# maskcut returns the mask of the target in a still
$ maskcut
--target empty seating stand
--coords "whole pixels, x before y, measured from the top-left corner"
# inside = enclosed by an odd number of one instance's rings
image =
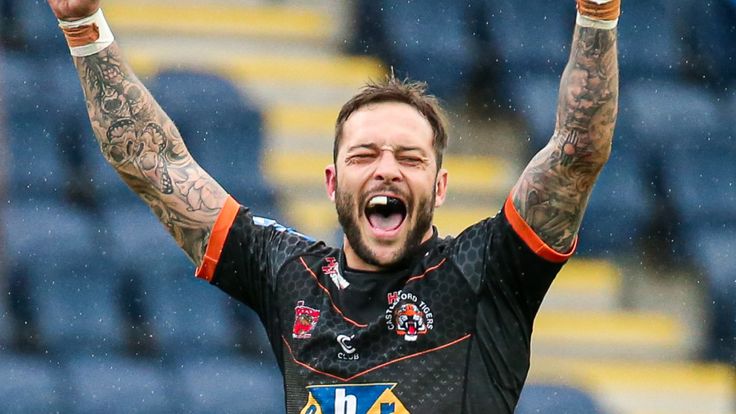
[[[468,25],[468,1],[455,1],[451,2],[434,0],[425,1],[422,5],[404,1],[399,2],[386,0],[380,2],[382,7],[383,25],[388,41],[388,63],[396,68],[400,77],[406,76],[415,80],[428,82],[431,92],[449,102],[461,102],[465,96],[466,86],[471,80],[474,63],[472,34]]]

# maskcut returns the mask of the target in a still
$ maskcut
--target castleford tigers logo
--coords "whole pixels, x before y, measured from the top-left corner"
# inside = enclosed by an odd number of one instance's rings
[[[383,383],[379,384],[341,385],[308,386],[308,402],[299,414],[410,414],[401,402],[392,391],[396,385],[395,383]]]
[[[297,339],[307,339],[311,338],[311,334],[318,322],[320,317],[320,311],[304,305],[304,301],[298,301],[295,310],[295,318],[292,336]]]
[[[405,341],[416,342],[420,335],[424,335],[434,328],[434,316],[428,304],[422,300],[418,299],[416,295],[408,292],[399,291],[388,294],[389,306],[385,314],[385,319],[388,329],[403,337]]]

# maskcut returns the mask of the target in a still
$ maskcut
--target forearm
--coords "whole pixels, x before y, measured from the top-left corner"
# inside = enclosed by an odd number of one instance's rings
[[[74,57],[74,63],[78,71],[85,96],[90,120],[104,156],[132,189],[142,197],[168,229],[179,244],[196,264],[200,264],[210,229],[221,209],[226,197],[224,190],[199,167],[189,154],[176,127],[124,61],[118,45],[114,43],[100,52],[86,57]]]
[[[560,88],[555,132],[551,143],[562,149],[563,162],[572,164],[576,162],[604,164],[609,156],[617,112],[619,75],[618,70],[616,28],[608,30],[576,26],[570,60],[563,73]],[[573,139],[570,135],[576,135],[578,139]]]
[[[522,175],[514,191],[514,204],[527,222],[545,242],[558,251],[567,251],[572,245],[578,230],[594,183],[610,154],[618,100],[618,71],[616,43],[616,29],[596,29],[576,25],[570,59],[561,79],[555,133],[547,146],[535,156]]]

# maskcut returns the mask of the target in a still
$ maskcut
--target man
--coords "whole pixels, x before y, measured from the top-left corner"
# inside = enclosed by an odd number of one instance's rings
[[[620,9],[620,0],[578,0],[578,16],[569,63],[561,80],[556,130],[548,146],[531,160],[498,215],[473,225],[456,238],[439,239],[432,225],[433,210],[445,201],[449,173],[441,167],[447,139],[443,117],[435,99],[424,94],[423,86],[390,79],[383,84],[369,85],[345,105],[338,116],[333,159],[325,174],[328,196],[334,201],[345,236],[342,249],[330,247],[252,214],[232,199],[190,156],[176,128],[125,63],[99,8],[99,0],[48,0],[67,37],[82,83],[92,124],[106,159],[150,206],[198,268],[197,274],[255,309],[265,325],[285,379],[286,402],[288,413],[512,413],[528,372],[532,321],[554,276],[575,249],[578,229],[595,179],[608,158],[617,110],[618,76],[615,29]]]

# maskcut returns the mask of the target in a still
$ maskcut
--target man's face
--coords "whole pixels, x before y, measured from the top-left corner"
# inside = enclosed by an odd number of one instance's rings
[[[419,245],[432,235],[431,225],[434,208],[442,204],[446,195],[447,172],[442,170],[438,173],[433,144],[433,131],[428,121],[415,108],[403,103],[387,102],[365,106],[353,113],[345,123],[335,165],[326,169],[327,192],[336,204],[338,218],[346,235],[345,248],[351,267],[372,270],[390,267],[402,262],[414,253]],[[350,263],[352,253],[357,263]]]

